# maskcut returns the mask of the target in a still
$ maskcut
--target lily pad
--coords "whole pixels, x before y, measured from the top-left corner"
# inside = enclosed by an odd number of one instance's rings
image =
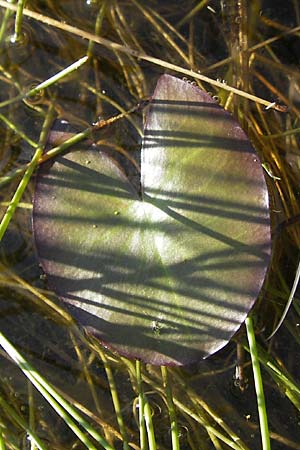
[[[244,132],[230,114],[222,109],[209,95],[190,83],[164,74],[159,80],[148,111],[142,148],[141,169],[142,195],[136,192],[118,164],[105,154],[94,149],[75,151],[59,158],[50,166],[44,166],[39,170],[34,201],[33,222],[36,245],[39,258],[50,285],[67,305],[78,322],[107,346],[122,354],[156,364],[170,364],[183,365],[212,354],[225,345],[242,324],[259,293],[265,277],[270,257],[270,233],[268,193],[261,164]]]

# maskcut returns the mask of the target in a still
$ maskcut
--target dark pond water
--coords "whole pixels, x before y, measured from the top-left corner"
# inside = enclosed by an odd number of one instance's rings
[[[220,79],[263,98],[288,106],[288,112],[267,111],[253,102],[246,103],[208,84],[201,86],[218,97],[221,103],[233,112],[247,131],[262,161],[268,163],[269,172],[281,180],[266,175],[272,198],[271,209],[274,245],[273,258],[268,280],[254,310],[258,341],[270,359],[299,387],[299,300],[297,296],[282,328],[271,341],[265,340],[277,322],[288,298],[298,261],[299,235],[299,138],[297,133],[266,140],[261,135],[275,135],[299,127],[299,35],[300,7],[296,1],[252,1],[246,8],[243,1],[123,1],[27,1],[26,8],[77,28],[76,34],[24,15],[20,42],[13,43],[15,16],[0,5],[1,28],[0,37],[0,102],[12,98],[38,84],[90,52],[90,61],[73,74],[35,97],[13,103],[0,110],[0,165],[0,177],[9,175],[30,160],[34,152],[31,142],[38,142],[45,115],[50,103],[54,102],[56,125],[63,120],[69,123],[68,132],[78,133],[100,119],[107,119],[138,104],[150,95],[159,76],[166,72],[176,74],[160,66],[81,38],[83,30],[185,68],[191,68],[215,79]],[[117,449],[124,447],[117,435],[119,428],[102,359],[97,352],[75,334],[43,300],[43,295],[61,307],[55,295],[50,291],[37,259],[31,227],[32,200],[34,189],[33,177],[1,242],[0,291],[0,330],[50,383],[62,391],[72,403],[77,403],[100,419],[99,430]],[[249,355],[245,353],[244,386],[240,387],[235,375],[237,341],[246,342],[243,326],[238,337],[211,358],[180,369],[170,369],[170,378],[177,409],[181,449],[243,448],[252,450],[261,448],[256,399]],[[31,390],[24,376],[2,350],[0,362],[0,395],[37,433],[49,449],[77,449],[86,448],[39,394]],[[272,449],[300,449],[300,394],[289,391],[267,371],[265,365],[262,370],[271,436]],[[130,372],[130,363],[106,352],[115,379],[128,436],[133,448],[139,448],[139,431],[136,421],[137,378]],[[138,131],[143,122],[142,108],[130,115],[134,125],[124,118],[98,131],[90,137],[105,146],[109,153],[120,147],[139,161],[141,137]],[[154,427],[158,448],[172,449],[169,420],[162,385],[160,367],[143,366],[146,392],[152,409]],[[22,428],[3,407],[0,416],[0,428],[9,449],[31,448]],[[2,216],[21,178],[12,178],[10,182],[0,186],[0,211]],[[238,57],[242,47],[249,48],[259,44],[258,48],[249,53],[250,69],[246,74],[240,63],[225,59],[231,56]],[[232,429],[232,437],[220,425],[220,418]],[[209,427],[227,437],[227,441],[218,440]],[[282,36],[267,45],[264,41],[275,36]],[[126,161],[119,153],[114,153],[122,165]],[[241,439],[236,444],[233,433]]]

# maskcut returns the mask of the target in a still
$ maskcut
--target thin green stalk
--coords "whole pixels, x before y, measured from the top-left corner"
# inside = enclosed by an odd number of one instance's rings
[[[148,401],[146,397],[144,395],[144,414],[146,425],[148,440],[149,450],[155,450],[157,449],[154,431],[153,423],[152,418],[152,414],[150,406]]]
[[[18,0],[15,22],[15,30],[13,38],[13,42],[17,42],[21,40],[22,32],[21,33],[23,14],[23,10],[25,5],[25,1],[27,0]]]
[[[16,349],[0,331],[0,345],[7,353],[25,375],[48,402],[52,407],[63,419],[69,427],[86,446],[90,450],[97,450],[95,446],[88,440],[86,436],[78,427],[71,418],[72,417],[106,450],[115,450],[111,445],[107,443],[91,425],[81,416],[78,413],[69,403],[65,401],[63,397],[57,393],[55,389],[50,385],[47,382],[35,369]]]
[[[281,382],[285,384],[286,388],[290,389],[293,393],[294,391],[300,398],[300,391],[299,387],[284,374],[275,364],[270,361],[266,361],[266,366],[267,369],[271,369],[270,372],[271,374],[271,371],[279,378]]]
[[[140,440],[140,444],[141,450],[147,450],[147,444],[145,423],[144,412],[144,396],[142,384],[141,371],[141,364],[140,360],[136,360],[136,378],[138,387],[139,397],[138,403],[139,407],[139,424]]]
[[[165,366],[161,366],[162,380],[163,378],[163,385],[165,389],[169,414],[170,418],[171,426],[172,450],[180,450],[179,437],[179,432],[177,423],[176,414],[174,406],[172,392],[169,380],[168,372],[166,367]]]
[[[147,435],[148,441],[148,446],[149,450],[156,450],[156,443],[153,424],[152,419],[152,414],[150,406],[146,396],[143,391],[141,386],[138,391],[142,393],[142,403],[139,404],[140,411],[142,415],[142,419],[146,426]],[[139,364],[138,360],[136,364],[136,368],[134,371],[134,366],[131,361],[127,359],[122,357],[121,359],[128,369],[133,375],[137,377],[137,382],[142,384],[143,378],[146,379],[146,382],[151,385],[151,382],[149,382],[148,377],[141,373]],[[141,445],[141,450],[143,450],[142,443]],[[163,390],[161,386],[160,385],[160,389]],[[144,443],[144,437],[143,440]]]
[[[119,427],[123,440],[123,450],[130,450],[129,448],[127,435],[126,428],[124,423],[120,405],[119,398],[115,382],[111,368],[105,355],[103,351],[99,347],[97,350],[100,355],[103,362],[106,373],[110,388],[113,403]]]
[[[249,343],[250,352],[252,363],[253,373],[257,399],[259,418],[262,443],[263,450],[271,450],[270,439],[269,433],[267,416],[263,386],[256,343],[254,330],[252,318],[248,317],[245,322],[246,323],[247,335]]]
[[[280,133],[265,135],[261,135],[258,137],[262,137],[262,138],[267,140],[268,139],[275,139],[293,135],[298,134],[300,133],[300,128],[294,128]]]
[[[263,105],[269,109],[274,109],[281,112],[286,112],[286,107],[277,104],[263,99],[256,96],[231,86],[223,84],[222,82],[207,77],[202,74],[192,70],[186,69],[182,67],[160,59],[139,52],[129,46],[120,44],[107,39],[79,29],[76,27],[59,21],[27,9],[25,9],[24,14],[39,21],[79,36],[85,39],[91,40],[111,50],[131,55],[136,58],[142,60],[147,61],[153,64],[185,75],[208,83],[212,85],[241,96],[255,102]],[[13,10],[17,8],[4,0],[0,0],[0,6]],[[296,27],[281,34],[282,37],[300,30],[300,27]],[[267,42],[277,40],[281,37],[276,36]],[[251,48],[247,51],[255,51],[257,46]],[[268,43],[264,42],[259,45],[264,46]],[[0,107],[2,107],[4,103],[0,103]]]
[[[0,108],[2,108],[18,101],[26,99],[32,96],[36,95],[42,90],[47,88],[55,83],[60,80],[64,78],[85,64],[88,59],[88,56],[84,56],[66,68],[62,70],[46,80],[40,83],[25,93],[4,101],[0,103]]]
[[[19,136],[23,139],[31,146],[34,148],[38,148],[38,144],[31,139],[21,130],[12,122],[5,116],[1,114],[0,115],[0,120],[2,121],[12,130]]]
[[[199,407],[207,413],[213,420],[215,422],[231,437],[232,441],[238,443],[242,450],[246,450],[248,449],[242,441],[240,437],[228,426],[225,422],[199,395],[180,377],[176,371],[173,371],[173,375],[177,383],[181,385],[182,388],[187,395],[192,401],[195,406],[199,408]],[[207,431],[211,438],[212,434],[211,431]],[[200,409],[197,415],[201,416]]]
[[[117,102],[112,99],[87,83],[82,81],[82,85],[100,99],[113,106],[120,112],[124,114],[126,113],[126,110]],[[133,118],[129,115],[127,115],[126,118],[133,126],[141,137],[143,136],[143,132],[142,130]]]
[[[59,155],[67,149],[76,144],[80,142],[89,136],[93,132],[105,127],[121,119],[126,117],[130,114],[139,109],[142,105],[138,104],[128,110],[114,116],[113,116],[106,120],[101,120],[77,134],[68,139],[64,142],[58,146],[53,148],[41,156],[37,163],[40,164]],[[0,177],[0,188],[9,183],[19,175],[23,174],[27,170],[31,163],[27,163],[27,164],[14,170],[4,177]]]
[[[176,28],[177,29],[179,30],[182,26],[183,25],[187,22],[193,17],[202,9],[209,3],[209,0],[203,0],[198,3],[197,3],[195,7],[189,11],[189,13],[185,16],[177,23]]]
[[[54,110],[53,105],[51,105],[45,119],[40,136],[39,144],[33,157],[22,179],[19,184],[5,213],[0,224],[0,241],[1,241],[12,218],[16,208],[17,207],[28,184],[33,172],[37,165],[39,160],[42,155],[46,142],[48,134],[49,129],[51,125],[53,118],[53,114]]]
[[[107,4],[106,0],[104,0],[102,3],[97,16],[95,24],[95,35],[99,35],[101,30],[102,24],[105,14],[107,6]],[[95,44],[91,39],[89,42],[87,53],[87,57],[91,57],[93,53],[93,48]]]
[[[224,435],[211,425],[206,422],[202,417],[186,406],[186,404],[181,402],[175,397],[173,397],[173,403],[181,413],[185,414],[205,428],[208,433],[211,433],[215,436],[229,447],[235,450],[245,450],[248,448],[243,444],[237,441],[233,438],[231,440]],[[164,390],[161,385],[160,385],[153,380],[144,373],[143,372],[142,377],[143,381],[150,385],[154,389],[162,395],[164,395]],[[132,367],[132,363],[124,358],[121,359],[131,371],[134,371]],[[144,401],[147,401],[146,396]]]
[[[275,328],[275,329],[267,339],[271,339],[277,332],[283,323],[287,315],[294,298],[294,296],[297,290],[300,278],[300,263],[299,261],[297,268],[292,288],[287,302],[284,310],[279,321],[279,322]]]
[[[86,138],[90,135],[93,129],[91,126],[83,131],[73,136],[58,146],[53,148],[47,152],[42,155],[37,163],[37,165],[50,159],[58,155],[63,152],[70,147],[80,142]],[[0,178],[0,188],[9,183],[18,176],[23,174],[28,168],[31,163],[26,164],[12,171],[7,175]]]
[[[6,34],[6,33],[8,22],[10,18],[13,13],[13,11],[6,9],[3,17],[1,22],[0,31],[0,44],[2,43]]]
[[[285,393],[285,394],[295,406],[300,411],[300,389],[292,378],[288,374],[284,374],[282,370],[276,363],[270,360],[270,355],[268,355],[264,349],[257,345],[258,349],[258,355],[260,363],[262,363],[268,372]],[[249,347],[245,344],[244,346],[247,351],[250,352]]]
[[[34,400],[33,387],[32,383],[28,380],[27,379],[28,391],[28,397],[29,417],[29,425],[30,429],[34,430],[35,428],[35,407]],[[32,440],[31,442],[31,446],[30,450],[36,450],[36,446],[34,442]]]
[[[0,450],[5,450],[5,444],[3,435],[1,427],[0,428]]]
[[[4,412],[27,433],[28,436],[35,445],[41,450],[47,450],[47,448],[39,438],[34,432],[27,424],[23,418],[8,404],[2,396],[0,396],[0,405],[3,412]],[[0,450],[2,450],[2,448],[0,445]]]

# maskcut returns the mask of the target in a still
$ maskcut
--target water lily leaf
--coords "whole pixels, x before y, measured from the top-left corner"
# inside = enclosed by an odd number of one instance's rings
[[[207,94],[189,83],[165,74],[159,79],[148,113],[142,150],[141,173],[142,199],[136,193],[120,167],[106,155],[93,149],[72,152],[57,159],[52,166],[41,168],[38,177],[34,202],[34,232],[38,255],[50,285],[68,306],[78,321],[106,345],[125,355],[156,364],[185,364],[212,354],[225,345],[243,322],[259,293],[265,277],[270,255],[270,232],[267,189],[261,165],[246,136],[236,121]]]

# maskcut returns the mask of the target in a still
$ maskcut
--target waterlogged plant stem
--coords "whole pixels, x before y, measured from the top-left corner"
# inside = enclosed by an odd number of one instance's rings
[[[13,13],[13,11],[6,9],[3,17],[1,22],[0,31],[0,44],[2,43],[6,34],[7,26],[8,26],[8,22],[10,18]]]
[[[236,438],[231,437],[232,441],[224,435],[211,425],[204,421],[202,417],[189,408],[185,404],[181,402],[175,397],[173,397],[173,402],[177,409],[182,413],[186,415],[206,429],[207,432],[212,434],[227,445],[229,447],[235,450],[249,450],[242,442],[238,442]],[[143,381],[149,385],[163,396],[165,395],[164,389],[162,388],[161,384],[156,383],[156,382],[144,373],[141,375]],[[125,358],[121,358],[124,363],[132,373],[135,373],[132,368],[132,363]],[[145,401],[147,401],[146,396],[144,396]],[[151,423],[152,419],[150,415]]]
[[[60,416],[89,450],[97,450],[95,446],[88,440],[86,436],[79,428],[71,418],[72,417],[79,423],[81,427],[85,429],[105,450],[115,450],[112,446],[105,441],[99,434],[83,417],[79,415],[77,411],[57,393],[35,369],[17,350],[4,335],[0,331],[0,345],[17,365],[24,374]]]
[[[152,418],[152,414],[150,406],[148,401],[145,396],[144,399],[144,408],[143,412],[144,414],[147,431],[148,439],[149,450],[155,450],[157,449],[154,431],[153,423]]]
[[[53,148],[46,153],[42,154],[37,163],[38,165],[48,160],[57,156],[72,146],[82,141],[86,138],[90,136],[93,132],[105,127],[125,117],[139,109],[141,107],[141,103],[128,110],[114,116],[113,116],[106,120],[101,120],[81,132],[74,135],[58,146]],[[28,169],[31,163],[31,162],[19,168],[11,172],[7,175],[0,178],[0,188],[13,180],[13,179],[22,174]]]
[[[15,30],[13,38],[13,42],[17,42],[21,40],[21,36],[22,34],[21,32],[23,15],[23,11],[25,4],[25,0],[19,0],[18,2],[16,14],[15,23]]]
[[[36,148],[38,147],[38,144],[31,139],[20,129],[12,122],[6,117],[4,115],[0,114],[0,120],[2,121],[12,130],[19,136],[27,142],[31,147]]]
[[[141,450],[147,450],[147,444],[145,423],[144,410],[144,396],[142,384],[141,371],[141,364],[140,360],[136,360],[136,377],[138,389],[139,397],[138,396],[139,416],[139,424],[140,440],[140,444]]]
[[[34,431],[35,429],[35,410],[34,393],[34,389],[32,384],[27,378],[28,393],[28,397],[29,421],[29,425],[30,429]],[[36,447],[34,442],[31,442],[31,449],[29,450],[36,450]]]
[[[172,392],[169,380],[168,371],[166,367],[165,366],[161,366],[161,370],[163,382],[163,385],[166,393],[167,403],[170,418],[171,426],[172,449],[175,450],[180,450],[179,437],[179,433],[176,416],[173,400]]]
[[[168,68],[177,72],[205,82],[253,101],[263,105],[268,108],[277,110],[282,112],[286,112],[286,107],[281,106],[260,98],[256,96],[220,82],[212,79],[192,70],[186,69],[163,60],[145,54],[137,51],[127,46],[111,41],[107,39],[79,29],[75,27],[27,9],[24,9],[24,14],[29,17],[57,28],[62,29],[73,34],[102,45],[110,50],[117,51],[128,54],[138,59],[143,60],[164,68]],[[16,10],[16,6],[2,0],[0,0],[0,6],[13,10]],[[298,30],[300,27],[296,27],[293,31]],[[292,33],[286,32],[284,35]],[[4,103],[0,103],[1,108]],[[276,36],[273,40],[277,40]]]
[[[261,347],[257,345],[258,349],[258,356],[260,362],[269,373],[277,384],[280,386],[281,390],[285,391],[286,395],[295,406],[298,409],[300,409],[300,391],[299,387],[293,379],[286,374],[284,374],[282,370],[275,361],[270,359],[270,355]],[[246,343],[244,346],[247,351],[250,352],[249,347]]]
[[[36,164],[38,165],[58,155],[70,147],[80,142],[86,138],[90,135],[93,129],[91,126],[83,131],[73,136],[58,146],[53,148],[47,152],[43,154],[41,154],[39,159]],[[0,187],[1,187],[12,181],[12,180],[26,171],[30,167],[31,162],[19,168],[14,170],[9,174],[5,176],[0,178]]]
[[[19,184],[7,209],[4,215],[0,224],[0,242],[4,235],[16,209],[28,184],[34,170],[35,169],[42,154],[46,143],[48,132],[52,122],[53,118],[54,109],[53,105],[51,105],[46,116],[40,135],[39,144],[33,157],[27,168],[23,177]]]
[[[111,368],[105,355],[103,351],[99,347],[97,350],[103,362],[110,388],[113,403],[119,427],[123,440],[123,450],[130,450],[128,443],[127,433],[126,430],[122,415],[121,410],[118,394],[115,382]]]
[[[62,70],[46,80],[37,85],[28,91],[24,94],[21,94],[8,100],[6,100],[0,103],[0,108],[2,108],[18,101],[26,99],[30,97],[38,94],[41,90],[45,89],[54,84],[58,81],[64,78],[81,67],[81,66],[85,64],[88,59],[88,56],[84,56],[66,68]]]
[[[0,450],[5,450],[5,444],[2,432],[2,429],[0,429]]]
[[[299,261],[297,268],[292,288],[286,305],[278,324],[277,325],[275,329],[267,339],[271,339],[277,332],[283,323],[287,315],[293,301],[295,294],[297,290],[300,278],[300,263]]]
[[[233,431],[215,411],[200,397],[197,394],[191,387],[187,385],[185,381],[183,381],[176,371],[173,371],[172,374],[175,378],[176,382],[180,384],[185,393],[192,399],[195,404],[206,412],[213,420],[215,422],[231,437],[232,441],[238,443],[242,450],[246,450],[248,449],[241,440],[239,436]],[[211,431],[208,431],[209,434],[212,435]],[[200,411],[199,414],[200,417]]]
[[[263,450],[271,450],[268,424],[266,408],[261,374],[258,355],[252,318],[247,316],[246,323],[247,335],[248,339],[252,364],[254,379],[256,394],[257,398],[260,428],[261,433],[262,445]]]
[[[32,443],[34,443],[38,449],[43,450],[47,450],[47,448],[42,442],[39,438],[32,430],[21,416],[0,396],[0,404],[2,412],[6,414],[24,430],[30,439]],[[4,442],[3,441],[3,445],[4,446],[0,445],[0,450],[5,449]]]
[[[98,35],[100,34],[100,29],[101,31],[102,24],[105,14],[107,6],[107,2],[105,1],[103,1],[101,5],[96,19],[95,28],[95,34]],[[94,42],[91,40],[89,43],[88,49],[87,52],[87,56],[90,57],[94,54],[93,53]]]

